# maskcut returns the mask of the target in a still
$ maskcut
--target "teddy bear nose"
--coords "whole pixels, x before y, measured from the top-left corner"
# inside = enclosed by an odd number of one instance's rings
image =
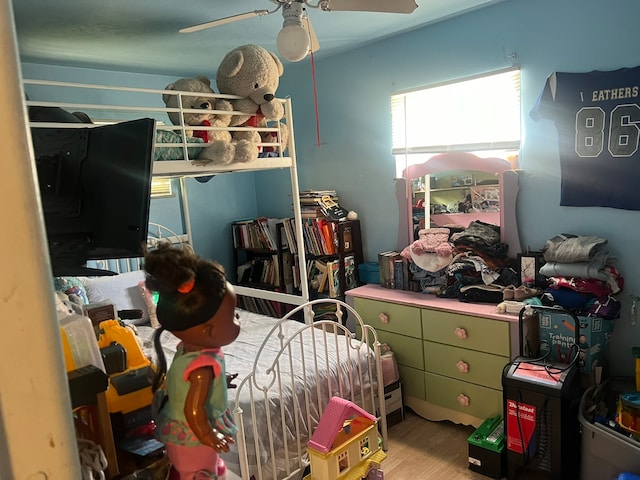
[[[210,102],[204,102],[200,104],[199,108],[202,109],[211,109],[211,105]]]
[[[264,100],[268,102],[273,100],[275,97],[274,95],[269,93],[270,94],[266,94],[263,96]]]

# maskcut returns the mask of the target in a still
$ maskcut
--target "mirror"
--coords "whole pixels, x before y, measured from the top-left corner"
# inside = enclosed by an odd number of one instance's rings
[[[516,219],[516,200],[518,189],[518,175],[508,160],[494,157],[481,157],[465,152],[451,152],[434,156],[423,163],[409,166],[403,172],[396,185],[396,192],[399,210],[398,248],[404,248],[416,238],[418,229],[433,226],[443,226],[451,224],[466,226],[472,221],[477,220],[500,226],[501,241],[509,245],[508,255],[514,258],[521,251]]]

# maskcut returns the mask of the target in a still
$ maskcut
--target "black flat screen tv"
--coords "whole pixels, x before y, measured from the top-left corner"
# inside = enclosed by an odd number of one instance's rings
[[[140,257],[147,238],[149,215],[152,165],[154,149],[155,121],[149,117],[138,120],[89,128],[42,128],[33,126],[31,130],[40,192],[53,276],[108,275],[114,273],[104,270],[86,268],[86,261],[92,260]]]

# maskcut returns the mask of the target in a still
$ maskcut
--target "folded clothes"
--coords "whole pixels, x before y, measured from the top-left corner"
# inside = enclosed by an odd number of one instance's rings
[[[548,240],[543,248],[544,258],[546,262],[560,262],[564,263],[579,262],[589,262],[602,247],[607,244],[607,240],[603,238],[595,236],[580,236],[569,234],[560,234]]]
[[[539,273],[546,277],[553,277],[557,276],[568,277],[573,277],[592,278],[604,281],[607,281],[610,277],[607,272],[603,269],[601,265],[588,262],[576,262],[572,263],[554,262],[548,262],[540,267]]]

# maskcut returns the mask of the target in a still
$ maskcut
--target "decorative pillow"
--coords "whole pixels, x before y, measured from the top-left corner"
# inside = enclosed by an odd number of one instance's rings
[[[89,302],[96,303],[108,300],[112,302],[115,306],[116,310],[141,310],[143,313],[143,318],[135,323],[145,323],[149,322],[149,313],[144,299],[140,292],[138,284],[145,279],[144,271],[136,271],[110,276],[86,278],[85,282],[85,286]]]
[[[160,324],[157,319],[156,310],[157,298],[155,294],[147,289],[144,281],[141,281],[138,285],[142,296],[145,302],[149,316],[149,320],[152,328],[159,328]]]
[[[54,285],[55,291],[64,293],[67,295],[77,295],[83,305],[84,304],[89,303],[85,287],[83,282],[84,278],[78,277],[54,277]]]

